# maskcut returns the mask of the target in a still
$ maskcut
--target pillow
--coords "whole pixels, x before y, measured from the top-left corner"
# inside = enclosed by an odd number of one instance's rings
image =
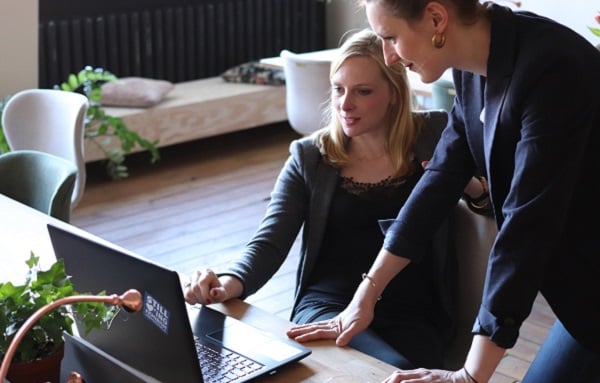
[[[174,85],[170,81],[136,77],[125,77],[114,81],[108,82],[102,85],[102,89],[101,104],[107,106],[136,107],[150,107],[162,101],[169,92],[173,89]]]
[[[242,64],[229,69],[220,76],[227,82],[243,83],[265,85],[285,85],[285,79],[283,70],[264,66],[258,62],[254,61]]]

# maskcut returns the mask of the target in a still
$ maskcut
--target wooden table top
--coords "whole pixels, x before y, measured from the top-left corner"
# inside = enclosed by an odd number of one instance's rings
[[[0,194],[0,210],[3,219],[0,220],[0,231],[1,235],[0,246],[0,280],[18,282],[23,280],[27,268],[25,261],[32,251],[41,258],[41,265],[44,269],[56,260],[49,237],[46,224],[50,223],[96,240],[104,241],[93,235],[73,226],[55,219],[4,196]],[[307,382],[324,383],[380,382],[394,371],[394,367],[353,349],[336,346],[333,341],[318,341],[305,344],[313,350],[311,355],[271,376],[261,379],[260,382],[283,383]],[[256,307],[239,300],[233,300],[223,304],[218,304],[210,306],[265,331],[282,334],[289,328],[290,322]]]

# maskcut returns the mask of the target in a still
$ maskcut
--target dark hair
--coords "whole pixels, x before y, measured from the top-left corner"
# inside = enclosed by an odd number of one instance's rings
[[[427,4],[434,0],[358,0],[360,5],[364,6],[368,3],[378,3],[387,10],[395,17],[402,18],[408,21],[420,20]],[[435,0],[448,7],[452,7],[456,10],[459,17],[464,20],[471,20],[477,15],[479,0]]]

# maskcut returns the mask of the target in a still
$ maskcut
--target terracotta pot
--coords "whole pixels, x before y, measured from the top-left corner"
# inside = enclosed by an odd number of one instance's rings
[[[47,357],[31,362],[12,363],[8,371],[7,376],[8,380],[12,383],[44,383],[48,382],[55,383],[59,383],[61,362],[64,354],[64,347]]]

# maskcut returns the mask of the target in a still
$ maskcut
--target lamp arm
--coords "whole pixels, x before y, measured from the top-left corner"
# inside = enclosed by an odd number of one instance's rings
[[[108,296],[100,295],[77,295],[61,298],[42,307],[29,317],[17,332],[12,340],[2,361],[0,369],[0,383],[4,383],[8,372],[9,367],[19,345],[25,335],[39,319],[49,312],[63,305],[84,302],[97,302],[117,306],[121,306],[126,310],[130,312],[139,312],[143,306],[141,295],[136,289],[130,289],[121,295],[113,294]]]

